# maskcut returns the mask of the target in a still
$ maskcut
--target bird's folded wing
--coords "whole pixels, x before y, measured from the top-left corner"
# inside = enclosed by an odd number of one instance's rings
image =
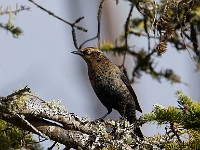
[[[136,109],[137,110],[141,112],[142,114],[142,110],[137,99],[137,97],[132,87],[131,86],[129,81],[123,73],[121,74],[121,78],[124,83],[133,97],[134,101],[135,101]]]

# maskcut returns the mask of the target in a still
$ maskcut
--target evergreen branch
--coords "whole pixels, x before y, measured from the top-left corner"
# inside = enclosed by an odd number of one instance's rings
[[[4,25],[1,23],[0,24],[0,28],[4,29],[5,30],[10,32],[13,36],[15,38],[19,37],[22,33],[22,32],[21,28],[17,27],[16,27],[13,25],[11,25],[8,23]]]

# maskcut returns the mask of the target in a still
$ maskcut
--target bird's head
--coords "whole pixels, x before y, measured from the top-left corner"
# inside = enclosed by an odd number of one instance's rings
[[[101,60],[105,61],[105,59],[107,59],[104,55],[102,51],[101,51],[97,48],[91,47],[89,47],[76,51],[71,52],[74,54],[80,55],[88,64],[93,63],[97,63],[103,61]]]

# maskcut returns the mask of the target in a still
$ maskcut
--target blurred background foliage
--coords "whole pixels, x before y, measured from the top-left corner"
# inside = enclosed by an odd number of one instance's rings
[[[176,74],[173,70],[169,68],[158,70],[156,68],[156,64],[155,59],[158,57],[162,57],[168,49],[168,45],[174,46],[177,51],[186,51],[196,65],[196,71],[200,71],[200,46],[199,42],[200,22],[200,0],[162,0],[158,1],[154,0],[129,0],[130,8],[130,13],[124,25],[124,31],[115,43],[108,41],[104,41],[100,44],[100,48],[104,51],[124,56],[127,54],[133,57],[135,64],[133,67],[132,76],[129,78],[131,82],[134,82],[136,78],[140,78],[143,73],[149,74],[153,79],[155,79],[161,83],[161,79],[165,79],[173,83],[185,83],[181,80],[181,76]],[[166,108],[160,105],[156,104],[153,111],[151,113],[145,114],[140,118],[144,123],[154,122],[160,125],[167,124],[166,129],[166,133],[164,136],[166,141],[165,148],[168,149],[200,149],[200,105],[180,91],[178,90],[176,94],[178,98],[179,107],[170,106]],[[0,119],[0,147],[4,149],[14,148],[15,149],[22,147],[29,149],[42,149],[40,145],[33,139],[32,135],[5,122]],[[31,10],[26,6],[18,6],[17,4],[15,9],[13,9],[8,6],[1,6],[0,11],[0,17],[4,16],[8,16],[7,22],[0,22],[0,29],[3,29],[12,34],[14,38],[22,37],[23,32],[21,28],[15,25],[13,18],[20,12]],[[132,36],[142,37],[146,37],[148,42],[148,49],[140,48],[142,49],[135,49],[135,45],[130,45],[128,44]],[[140,14],[140,17],[136,18],[131,18],[132,8],[136,8]],[[126,74],[126,72],[123,61],[122,68]],[[117,4],[120,0],[116,0]]]
[[[115,54],[124,55],[127,53],[132,56],[135,62],[135,66],[133,66],[132,76],[130,80],[133,82],[135,78],[140,78],[143,73],[149,74],[153,78],[160,82],[162,78],[174,83],[184,83],[181,79],[180,75],[177,75],[174,70],[169,68],[158,70],[156,68],[156,64],[155,59],[162,56],[167,51],[168,45],[174,46],[177,51],[187,51],[192,60],[196,65],[196,71],[200,71],[200,50],[199,46],[200,18],[200,1],[196,0],[162,0],[157,2],[156,0],[140,0],[138,1],[134,0],[130,1],[132,6],[130,7],[135,7],[140,13],[140,17],[134,18],[128,17],[125,25],[124,32],[114,44],[109,41],[105,41],[101,43],[101,49],[107,52],[112,52]],[[135,49],[135,45],[129,45],[127,41],[131,41],[132,36],[142,37],[146,37],[148,42],[148,49],[140,48],[142,49]],[[128,27],[127,29],[126,24]]]
[[[0,120],[0,149],[4,150],[13,149],[21,149],[21,148],[33,150],[41,150],[43,149],[39,142],[36,141],[33,137],[32,133],[25,131],[14,126],[13,125],[2,120]],[[30,7],[22,6],[18,6],[18,4],[16,4],[16,8],[14,9],[9,6],[1,6],[0,9],[0,17],[7,17],[7,22],[0,22],[0,29],[4,29],[7,32],[11,33],[14,38],[17,38],[23,35],[23,32],[21,28],[15,25],[14,20],[17,14],[23,11],[26,11],[30,10]]]
[[[0,17],[4,16],[8,16],[7,19],[8,17],[7,21],[8,20],[7,22],[0,22],[0,29],[3,29],[9,32],[13,35],[14,38],[17,38],[22,35],[23,32],[21,28],[17,26],[14,25],[14,19],[17,14],[23,11],[31,10],[30,9],[30,7],[22,6],[18,6],[18,4],[16,4],[16,8],[14,9],[9,6],[1,6],[0,9]]]
[[[43,149],[39,142],[38,143],[35,139],[34,141],[32,134],[28,132],[18,128],[9,123],[6,122],[2,120],[0,120],[0,149],[4,150],[13,149],[18,149],[22,148],[34,150],[41,150]]]
[[[176,95],[178,99],[177,101],[179,105],[178,107],[170,106],[166,108],[165,109],[162,105],[156,104],[154,106],[154,110],[150,113],[144,114],[141,118],[142,121],[146,123],[156,123],[159,125],[166,125],[165,129],[166,133],[162,138],[164,137],[165,141],[165,148],[170,150],[173,149],[196,149],[194,150],[200,149],[200,103],[193,100],[182,92],[183,91],[178,91],[177,90]]]
[[[132,9],[133,7],[137,9],[141,16],[137,18],[131,18],[131,13],[130,13],[124,26],[124,33],[117,39],[115,43],[111,43],[110,41],[104,41],[100,44],[100,48],[104,51],[108,52],[112,52],[115,54],[123,55],[127,54],[132,55],[135,62],[132,73],[132,77],[130,77],[130,81],[134,82],[134,78],[140,78],[143,73],[149,74],[152,78],[160,82],[162,78],[166,79],[172,83],[183,83],[180,76],[175,73],[172,69],[168,68],[166,69],[156,70],[156,65],[155,58],[164,54],[167,50],[169,44],[175,47],[177,51],[187,51],[192,60],[196,63],[196,71],[200,71],[200,50],[199,46],[200,18],[200,0],[181,0],[177,1],[173,0],[161,0],[158,2],[155,0],[129,0]],[[9,32],[16,38],[22,35],[24,33],[20,27],[14,25],[14,18],[19,12],[30,10],[30,7],[24,6],[18,6],[17,4],[14,10],[10,7],[0,7],[0,16],[7,15],[9,20],[6,22],[0,22],[0,28],[1,28]],[[148,41],[148,49],[141,48],[136,50],[134,45],[129,45],[127,41],[131,41],[131,37],[132,35],[140,37],[146,37]],[[129,11],[132,12],[131,8]]]

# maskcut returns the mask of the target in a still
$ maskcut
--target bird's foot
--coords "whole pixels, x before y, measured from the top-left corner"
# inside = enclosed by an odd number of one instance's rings
[[[95,119],[95,120],[91,122],[95,124],[96,123],[100,122],[104,122],[104,118],[97,118],[99,119]]]

